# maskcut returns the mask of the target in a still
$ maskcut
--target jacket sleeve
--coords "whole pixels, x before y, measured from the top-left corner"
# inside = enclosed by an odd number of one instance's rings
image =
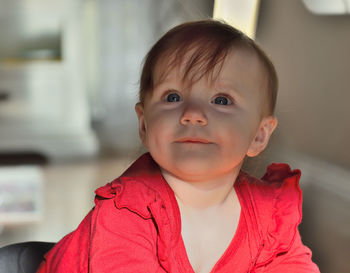
[[[44,261],[39,268],[38,273],[46,273],[50,272],[61,273],[71,272],[88,273],[105,273],[121,272],[125,273],[152,272],[158,273],[165,272],[160,265],[156,253],[156,229],[151,219],[145,219],[127,209],[117,209],[112,199],[98,201],[94,210],[92,210],[76,230],[62,239],[46,256]]]
[[[319,269],[316,264],[311,261],[312,254],[311,250],[302,243],[299,232],[297,232],[295,239],[289,251],[285,253],[281,253],[273,259],[270,263],[266,264],[261,272],[272,273],[306,273],[320,273]]]
[[[88,262],[90,242],[90,228],[91,218],[94,212],[93,209],[83,220],[75,231],[67,235],[56,244],[45,256],[43,261],[40,265],[36,273],[44,273],[55,272],[59,273],[68,272],[88,272]]]

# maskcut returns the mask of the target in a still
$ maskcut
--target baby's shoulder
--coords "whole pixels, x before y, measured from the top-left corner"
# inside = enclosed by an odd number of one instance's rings
[[[282,163],[273,163],[267,167],[266,173],[259,179],[252,176],[245,172],[241,172],[241,177],[239,185],[241,195],[246,207],[257,219],[263,229],[274,227],[274,229],[278,224],[286,233],[290,227],[298,226],[301,221],[302,215],[302,192],[299,185],[299,181],[301,173],[298,169],[292,170],[288,164]]]
[[[302,192],[299,185],[301,173],[298,169],[292,170],[288,164],[282,163],[273,163],[267,167],[266,173],[259,179],[252,176],[244,172],[242,173],[241,186],[242,197],[244,196],[246,207],[249,212],[247,215],[257,221],[258,227],[265,246],[260,254],[259,259],[260,262],[266,260],[273,255],[278,255],[278,253],[283,253],[289,250],[298,232],[298,226],[301,222],[302,216]]]
[[[240,174],[240,179],[239,183],[241,187],[246,188],[252,196],[256,199],[266,200],[279,199],[286,197],[298,197],[301,193],[299,182],[301,174],[300,170],[296,169],[292,170],[288,164],[284,163],[273,163],[268,166],[264,175],[260,179],[253,176],[242,170]]]
[[[298,169],[292,170],[288,164],[282,163],[273,163],[267,167],[266,172],[261,179],[256,178],[242,171],[240,182],[240,190],[249,215],[257,220],[259,228],[263,234],[267,234],[269,238],[275,238],[275,240],[284,246],[278,249],[288,249],[293,239],[302,218],[302,193],[299,185],[299,181],[301,173]]]

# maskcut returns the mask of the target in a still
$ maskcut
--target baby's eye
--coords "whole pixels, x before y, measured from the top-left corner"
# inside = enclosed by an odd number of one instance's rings
[[[179,94],[175,93],[170,93],[166,95],[165,100],[168,102],[177,102],[181,101],[181,98]]]
[[[216,104],[223,105],[231,105],[232,103],[232,101],[228,98],[224,96],[219,96],[215,98],[212,102]]]

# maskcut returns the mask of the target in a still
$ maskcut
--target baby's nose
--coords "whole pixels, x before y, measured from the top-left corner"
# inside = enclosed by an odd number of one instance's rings
[[[191,125],[200,126],[204,126],[208,124],[207,118],[202,108],[197,105],[188,105],[184,110],[183,114],[181,117],[181,124],[186,125],[193,124]]]

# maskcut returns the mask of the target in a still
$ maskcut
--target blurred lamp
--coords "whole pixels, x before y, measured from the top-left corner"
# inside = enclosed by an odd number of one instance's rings
[[[320,15],[332,15],[349,14],[350,12],[350,0],[303,0],[303,2],[306,8],[312,13]]]

